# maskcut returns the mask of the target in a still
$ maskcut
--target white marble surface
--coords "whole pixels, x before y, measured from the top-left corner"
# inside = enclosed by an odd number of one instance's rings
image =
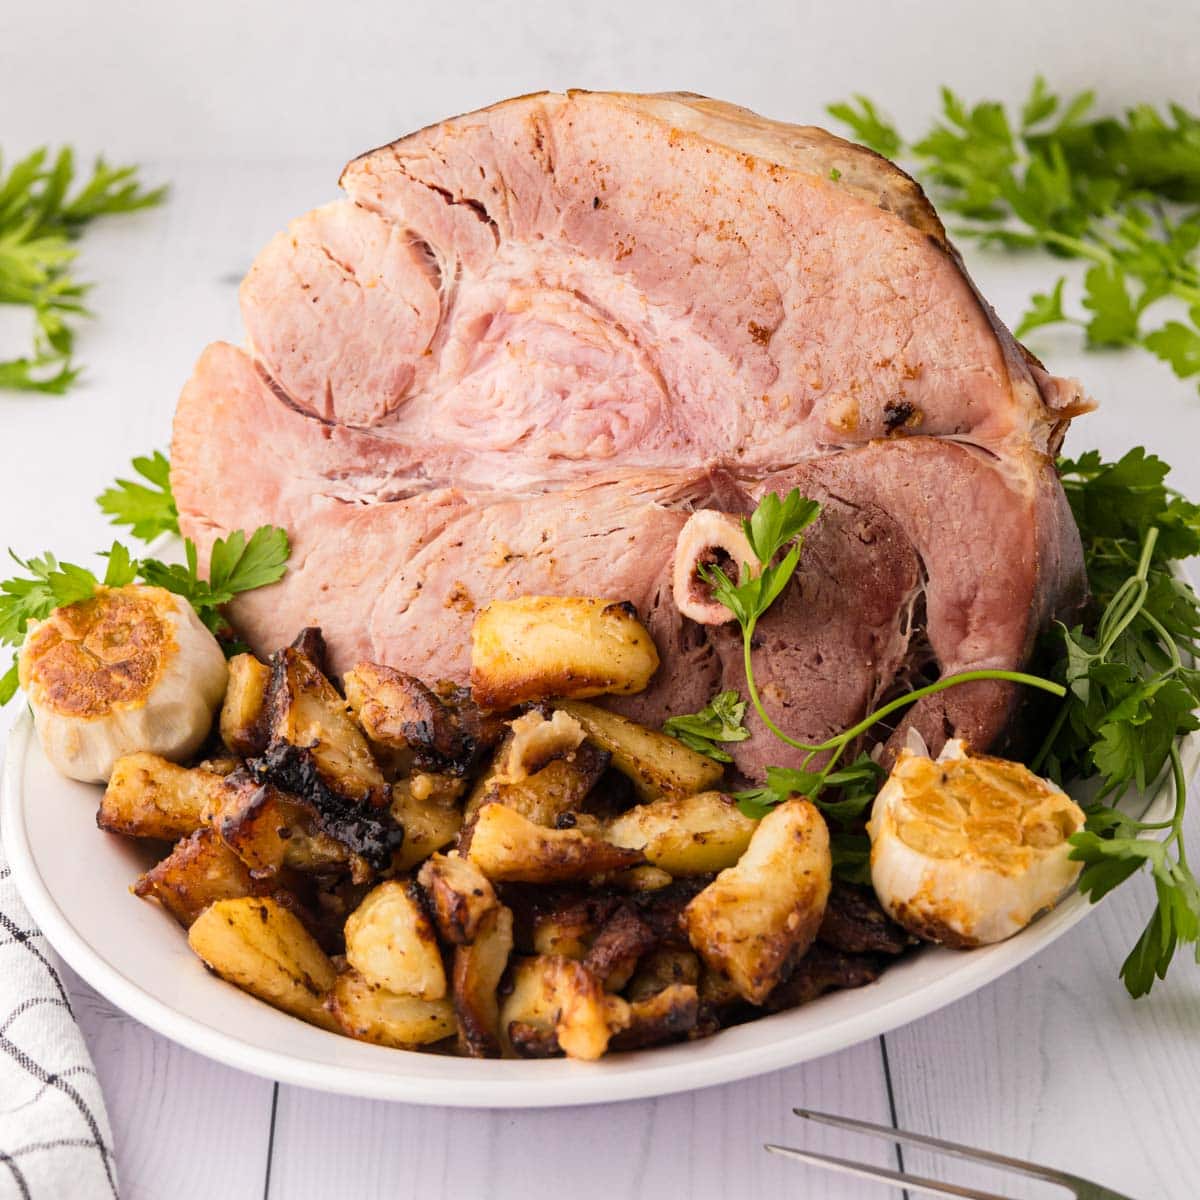
[[[65,400],[0,396],[0,547],[80,558],[104,543],[110,532],[90,501],[135,454],[166,444],[175,396],[203,342],[239,335],[234,285],[260,245],[289,217],[333,195],[339,165],[353,151],[435,116],[545,82],[695,87],[798,118],[818,118],[820,102],[856,88],[892,98],[895,110],[918,115],[942,78],[971,90],[1018,91],[1036,67],[1079,85],[1097,80],[1111,103],[1169,93],[1193,102],[1200,61],[1200,14],[1162,0],[1139,6],[1137,38],[1126,38],[1127,5],[986,5],[897,5],[610,5],[600,9],[535,3],[506,20],[503,6],[265,5],[47,2],[36,6],[0,3],[0,148],[63,140],[144,158],[147,179],[172,182],[168,206],[100,228],[84,243],[81,270],[99,283],[79,348],[87,380]],[[1050,950],[986,990],[876,1042],[753,1081],[657,1101],[553,1112],[463,1112],[354,1101],[271,1084],[203,1060],[135,1024],[76,982],[78,1009],[106,1091],[126,1200],[308,1200],[326,1196],[519,1197],[867,1197],[887,1194],[777,1161],[760,1150],[763,1140],[792,1140],[835,1153],[893,1159],[892,1148],[802,1129],[788,1111],[798,1103],[928,1131],[1083,1171],[1142,1200],[1190,1200],[1200,1194],[1200,971],[1181,961],[1167,985],[1137,1004],[1126,998],[1115,971],[1149,910],[1149,888],[1135,881]],[[1200,396],[1140,353],[1085,354],[1068,333],[1032,341],[1058,372],[1083,376],[1102,406],[1073,429],[1068,449],[1098,446],[1110,455],[1141,441],[1176,464],[1176,485],[1200,496]],[[967,253],[972,270],[1004,318],[1015,321],[1024,296],[1047,283],[1056,264]],[[0,347],[14,335],[14,315],[0,313]],[[1028,52],[1035,11],[1041,15],[1040,53]]]

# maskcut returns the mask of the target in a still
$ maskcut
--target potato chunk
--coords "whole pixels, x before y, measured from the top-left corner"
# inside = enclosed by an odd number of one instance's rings
[[[513,914],[507,907],[498,904],[487,914],[470,944],[456,946],[453,973],[453,996],[458,1025],[460,1050],[473,1057],[497,1057],[500,1053],[498,987],[507,965],[513,946]]]
[[[454,945],[466,945],[474,941],[485,919],[500,904],[491,884],[472,862],[453,851],[448,855],[434,854],[422,866],[418,879],[430,902],[439,934],[446,941]]]
[[[173,841],[186,836],[208,823],[213,810],[219,806],[222,795],[222,777],[206,770],[183,768],[155,754],[135,753],[117,759],[97,812],[97,824],[101,829],[133,836]]]
[[[577,880],[637,865],[645,860],[640,851],[616,847],[572,828],[549,829],[536,825],[505,805],[490,802],[480,810],[471,833],[466,855],[491,881],[545,883]]]
[[[346,959],[368,982],[400,994],[417,996],[426,1000],[439,1000],[447,994],[446,977],[434,930],[411,881],[389,880],[373,889],[345,922]]]
[[[711,968],[726,975],[741,996],[753,1003],[761,1005],[779,979],[792,954],[802,954],[814,938],[823,917],[831,885],[832,862],[827,828],[818,810],[807,800],[792,799],[780,805],[762,819],[739,863],[723,872],[686,907],[683,920],[692,945]]]
[[[459,797],[464,785],[463,781],[446,776],[418,773],[410,778],[399,781],[392,786],[391,815],[404,832],[401,847],[393,854],[392,869],[402,873],[410,871],[434,853],[448,846],[458,835],[463,823],[463,814]]]
[[[311,757],[322,784],[349,801],[383,807],[388,801],[388,786],[370,750],[365,736],[350,715],[347,704],[305,651],[292,645],[273,654],[267,701],[270,740],[299,748]]]
[[[356,1039],[399,1049],[411,1049],[443,1040],[455,1033],[454,1007],[449,999],[427,1000],[414,996],[397,994],[369,982],[358,972],[350,970],[338,976],[330,994],[328,1007],[341,1032]]]
[[[607,823],[605,837],[615,845],[642,849],[649,862],[675,876],[699,875],[722,870],[735,864],[749,844],[758,823],[740,812],[735,801],[719,792],[705,792],[685,798],[667,798],[630,809]]]
[[[215,901],[257,895],[264,887],[253,879],[245,864],[221,839],[214,829],[204,828],[181,840],[169,856],[139,878],[132,889],[137,896],[155,898],[187,929],[208,906]]]
[[[596,598],[527,596],[511,600],[494,600],[477,614],[472,631],[471,685],[475,699],[482,707],[494,710],[511,707],[519,703],[553,697],[587,697],[605,694],[627,694],[642,691],[660,664],[656,648],[631,604]]]
[[[219,719],[219,728],[222,740],[229,750],[243,757],[250,757],[262,753],[266,746],[267,736],[265,713],[267,691],[271,676],[271,670],[251,653],[237,654],[229,660],[229,681]]]
[[[677,740],[593,705],[572,701],[565,701],[556,706],[577,719],[592,743],[611,753],[613,766],[629,777],[640,797],[647,802],[670,796],[684,797],[716,787],[724,774],[721,764],[690,749]]]
[[[296,916],[270,898],[241,898],[216,901],[192,923],[187,939],[194,952],[217,974],[277,1008],[326,1029],[336,1029],[336,1023],[324,1007],[325,995],[335,983],[335,972],[330,961]]]

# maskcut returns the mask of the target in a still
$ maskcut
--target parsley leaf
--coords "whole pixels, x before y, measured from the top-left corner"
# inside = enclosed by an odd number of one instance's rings
[[[728,690],[715,695],[708,705],[696,713],[671,717],[664,722],[663,731],[697,752],[723,763],[731,763],[733,758],[716,743],[742,742],[750,737],[750,731],[742,724],[748,702],[740,699],[736,691]]]
[[[92,220],[104,216],[129,212],[161,203],[166,191],[162,188],[144,192],[137,181],[135,167],[111,167],[98,158],[88,179],[72,196],[68,196],[76,171],[73,150],[64,147],[52,158],[45,146],[12,164],[6,175],[0,162],[0,304],[17,304],[33,310],[34,340],[31,352],[0,360],[0,388],[62,394],[75,382],[80,371],[72,365],[75,318],[89,315],[83,301],[90,285],[75,280],[70,273],[77,253],[74,242]]]
[[[157,450],[151,457],[137,457],[132,460],[133,469],[150,485],[120,478],[96,499],[102,511],[110,515],[113,525],[128,525],[133,536],[146,543],[163,533],[179,533],[178,515],[169,479],[170,465],[168,459]]]
[[[942,88],[941,115],[925,135],[908,143],[873,103],[863,96],[827,107],[861,141],[890,157],[907,157],[930,186],[939,208],[962,219],[955,235],[1014,250],[1039,249],[1088,262],[1081,302],[1090,315],[1084,322],[1069,314],[1063,303],[1063,280],[1049,293],[1036,293],[1017,331],[1019,336],[1041,326],[1065,323],[1083,326],[1089,346],[1141,346],[1161,358],[1183,379],[1200,373],[1200,118],[1174,103],[1163,114],[1149,105],[1138,105],[1119,117],[1092,117],[1093,92],[1067,98],[1054,94],[1039,75],[1015,117],[995,101],[969,105],[950,89]],[[1188,318],[1158,321],[1151,310],[1161,301],[1182,302]]]

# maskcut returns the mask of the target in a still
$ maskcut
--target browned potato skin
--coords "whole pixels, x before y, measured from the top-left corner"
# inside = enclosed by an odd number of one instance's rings
[[[267,691],[272,671],[250,653],[237,654],[229,660],[229,682],[219,718],[219,728],[222,741],[234,753],[243,757],[251,757],[262,753],[268,743],[265,714]]]
[[[424,1000],[413,996],[399,995],[372,984],[354,970],[347,970],[338,976],[328,998],[327,1007],[339,1031],[355,1039],[398,1049],[413,1049],[449,1038],[455,1031],[455,1015],[450,999]]]
[[[336,1030],[336,1023],[324,1006],[325,995],[333,986],[336,977],[333,966],[297,917],[271,898],[246,898],[219,900],[207,908],[192,924],[187,939],[194,952],[217,974],[277,1008],[326,1029]]]
[[[629,907],[621,906],[599,932],[583,959],[584,966],[600,981],[608,992],[621,991],[630,980],[641,956],[649,951],[659,940],[654,930]]]
[[[223,840],[253,872],[272,875],[286,868],[307,872],[351,864],[352,856],[345,846],[313,827],[312,814],[305,806],[269,784],[259,784],[247,775],[241,774],[224,779],[220,806],[213,816],[213,824]]]
[[[513,915],[507,907],[496,905],[487,915],[470,944],[456,946],[453,973],[453,997],[458,1026],[460,1052],[473,1057],[498,1057],[500,1053],[498,986],[505,971],[513,946]]]
[[[426,893],[438,932],[445,941],[457,946],[467,945],[474,941],[482,925],[499,903],[492,885],[473,863],[454,852],[448,855],[435,854],[426,860],[418,875],[418,882]]]
[[[668,797],[685,797],[712,789],[718,785],[725,772],[721,764],[691,750],[675,739],[608,711],[580,701],[567,700],[557,703],[555,707],[569,713],[582,725],[589,740],[595,745],[610,752],[612,765],[628,777],[642,800],[648,802]]]
[[[497,802],[511,807],[537,824],[552,827],[560,815],[580,808],[606,768],[609,756],[586,742],[554,759],[522,780],[500,782],[493,776],[485,776],[472,794],[465,811],[465,819],[471,819],[485,803]]]
[[[223,796],[221,776],[208,771],[184,768],[154,754],[136,753],[118,759],[100,803],[96,820],[101,829],[130,836],[173,841],[189,835],[206,824]]]
[[[689,903],[682,918],[692,945],[711,969],[728,977],[738,993],[751,1003],[761,1005],[779,981],[786,965],[810,946],[821,923],[830,891],[832,868],[828,832],[822,816],[808,800],[794,798],[776,807],[761,820],[750,844],[737,865],[724,871]]]
[[[456,786],[451,788],[443,787],[449,777],[420,774],[393,784],[390,809],[392,816],[404,830],[404,840],[393,856],[392,868],[399,873],[406,873],[415,868],[432,854],[447,847],[459,836],[463,823],[463,814],[457,796],[463,785],[461,781],[453,781]],[[430,793],[422,798],[415,793],[424,790],[422,783],[430,787]]]
[[[514,600],[494,600],[477,613],[472,632],[471,687],[477,703],[493,711],[549,697],[587,697],[605,694],[627,694],[643,691],[659,664],[657,650],[631,603],[585,597],[522,596]]]
[[[605,828],[606,839],[617,845],[641,848],[652,865],[662,868],[674,877],[708,874],[734,865],[748,846],[758,823],[741,813],[733,799],[719,792],[705,792],[687,797],[669,797],[630,809],[608,822]]]
[[[628,1025],[612,1037],[609,1048],[617,1051],[638,1049],[670,1041],[688,1034],[696,1028],[699,1014],[699,1000],[697,987],[693,984],[675,983],[644,999],[629,1003]]]
[[[271,659],[271,677],[266,700],[266,714],[271,742],[279,741],[311,750],[318,771],[327,786],[347,799],[376,807],[385,807],[389,801],[388,786],[370,750],[365,736],[350,715],[346,703],[308,655],[294,646],[277,651]]]
[[[258,895],[265,889],[262,882],[256,882],[243,862],[222,840],[213,828],[204,828],[180,841],[169,856],[139,878],[131,890],[140,897],[157,899],[186,930],[209,905],[219,900]]]
[[[682,984],[698,985],[701,977],[701,967],[699,957],[692,951],[665,947],[647,955],[640,961],[636,972],[626,989],[625,994],[632,1004],[648,999],[669,987]]]
[[[533,824],[514,810],[492,802],[482,807],[471,830],[466,856],[493,882],[551,883],[583,879],[637,865],[644,861],[641,851],[618,848],[573,829],[552,830]]]

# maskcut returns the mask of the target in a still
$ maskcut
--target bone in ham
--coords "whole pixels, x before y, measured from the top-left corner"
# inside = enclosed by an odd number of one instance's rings
[[[282,583],[238,597],[232,616],[253,647],[266,653],[309,624],[324,629],[334,672],[367,658],[428,679],[467,680],[472,606],[521,594],[589,594],[633,601],[656,641],[663,665],[648,691],[612,704],[650,723],[701,707],[719,687],[745,688],[736,629],[681,615],[672,586],[676,542],[696,509],[745,514],[764,493],[797,487],[826,506],[809,535],[796,581],[760,625],[753,656],[768,712],[795,736],[816,742],[843,727],[921,666],[948,672],[1024,665],[1040,628],[1080,604],[1084,589],[1080,542],[1052,464],[1070,417],[1087,407],[1075,382],[1051,378],[1013,338],[976,291],[920,187],[885,159],[815,128],[785,125],[701,96],[574,93],[526,96],[441,123],[355,159],[341,177],[347,197],[301,217],[265,247],[241,288],[246,347],[216,343],[204,351],[176,411],[172,476],[183,531],[205,549],[217,535],[273,522],[293,537],[292,566]],[[917,704],[906,719],[936,751],[949,734],[986,749],[1008,725],[1017,697],[1009,684],[968,684]],[[729,748],[746,774],[790,757],[756,726],[753,739]]]

